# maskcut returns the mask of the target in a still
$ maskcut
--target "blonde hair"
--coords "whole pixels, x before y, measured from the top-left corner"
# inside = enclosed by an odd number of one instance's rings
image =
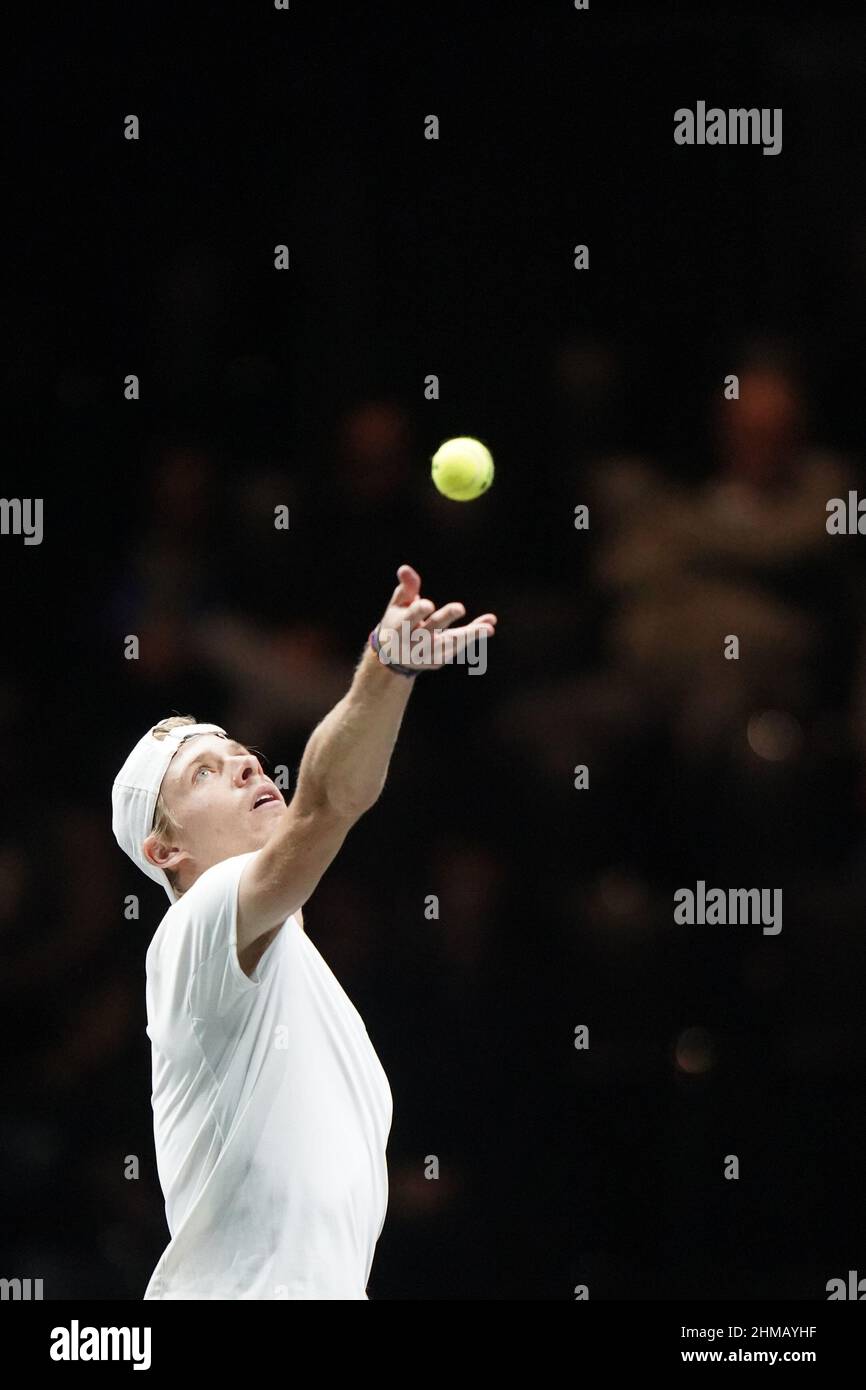
[[[164,844],[177,839],[183,828],[169,810],[160,790],[155,806],[152,830]],[[165,738],[170,730],[183,725],[194,724],[198,722],[193,715],[169,717],[153,728],[152,736],[161,740]],[[176,896],[182,896],[182,892],[177,886],[175,873],[167,868],[165,872]]]

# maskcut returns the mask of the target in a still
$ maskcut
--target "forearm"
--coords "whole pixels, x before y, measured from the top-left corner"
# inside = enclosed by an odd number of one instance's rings
[[[301,805],[327,803],[340,812],[359,816],[377,800],[382,791],[404,712],[417,677],[406,678],[387,670],[367,644],[356,669],[348,692],[323,719],[310,736],[299,768],[296,795]]]

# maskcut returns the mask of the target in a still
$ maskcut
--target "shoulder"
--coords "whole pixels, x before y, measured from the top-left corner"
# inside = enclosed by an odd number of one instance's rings
[[[229,938],[235,914],[238,883],[245,864],[256,851],[252,851],[223,860],[204,871],[184,894],[168,908],[155,933],[148,952],[149,960],[164,956],[167,950],[173,956],[180,954],[188,956],[191,965],[194,958],[202,958],[215,946],[219,945],[221,937]]]

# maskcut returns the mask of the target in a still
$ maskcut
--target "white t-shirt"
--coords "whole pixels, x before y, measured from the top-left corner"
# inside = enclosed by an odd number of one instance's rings
[[[147,1032],[152,1044],[154,1134],[157,1164],[171,1240],[152,1275],[143,1299],[264,1299],[363,1300],[388,1201],[386,1149],[393,1111],[390,1087],[360,1015],[295,917],[288,918],[248,978],[235,953],[238,878],[254,851],[229,858],[207,870],[164,916],[147,952]]]

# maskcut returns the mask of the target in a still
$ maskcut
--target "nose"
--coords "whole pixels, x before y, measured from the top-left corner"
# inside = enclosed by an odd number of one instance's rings
[[[235,780],[240,784],[242,784],[259,773],[259,767],[258,760],[253,754],[247,753],[248,754],[238,755],[238,766],[236,771]]]

